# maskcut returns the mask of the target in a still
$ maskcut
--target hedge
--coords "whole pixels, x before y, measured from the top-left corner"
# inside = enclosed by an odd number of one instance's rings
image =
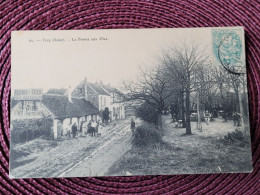
[[[53,124],[53,120],[50,118],[45,118],[43,119],[33,119],[15,120],[11,121],[12,126],[11,135],[11,143],[16,144],[25,142],[41,137],[48,139],[53,139],[53,128],[52,130]]]

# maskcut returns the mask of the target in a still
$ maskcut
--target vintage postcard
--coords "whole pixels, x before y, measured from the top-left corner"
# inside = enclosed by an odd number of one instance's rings
[[[38,31],[13,31],[11,38],[11,98],[10,133],[11,137],[10,154],[10,178],[32,178],[110,176],[155,175],[252,172],[252,165],[245,52],[244,31],[243,27],[222,27],[216,28],[141,29]]]

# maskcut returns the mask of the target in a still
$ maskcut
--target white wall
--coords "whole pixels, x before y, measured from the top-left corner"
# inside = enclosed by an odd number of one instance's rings
[[[50,116],[52,115],[50,111],[41,103],[43,102],[38,101],[37,100],[35,104],[36,106],[34,109],[34,105],[33,101],[24,101],[24,105],[22,108],[22,101],[20,101],[12,108],[11,109],[11,120],[22,119],[33,119],[42,118],[45,116]]]
[[[99,106],[99,110],[103,110],[106,108],[104,107],[108,107],[109,108],[112,103],[112,98],[110,96],[104,95],[99,95],[98,98]]]
[[[115,113],[119,114],[118,115],[118,119],[126,118],[125,117],[125,107],[123,103],[113,103],[113,100],[111,96],[103,95],[99,95],[99,110],[104,110],[106,106],[107,107],[108,107],[111,112],[111,116],[110,116],[112,120],[115,120]],[[114,114],[114,109],[112,108],[115,108],[115,112]]]
[[[53,127],[54,139],[57,139],[58,135],[58,130],[57,132],[58,125],[58,121],[60,120],[54,119],[53,123]]]
[[[86,120],[85,119],[85,117],[83,117],[79,118],[79,124],[77,119],[78,118],[74,117],[72,119],[71,127],[74,123],[75,121],[78,127],[78,131],[80,128],[81,121],[86,121],[89,122],[91,119],[91,115],[87,115],[89,116],[86,116]],[[70,125],[70,118],[67,118],[63,120],[63,125],[62,123],[63,130],[63,134],[65,135],[69,125]]]
[[[109,106],[109,110],[111,111],[111,119],[114,120],[116,119],[115,115],[117,112],[118,117],[117,115],[117,119],[120,119],[125,118],[125,111],[124,104],[122,103],[114,103]]]
[[[122,118],[125,118],[125,105],[122,105]]]

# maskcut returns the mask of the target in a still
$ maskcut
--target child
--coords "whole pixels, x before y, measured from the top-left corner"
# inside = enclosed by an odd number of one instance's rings
[[[71,130],[68,130],[67,133],[67,139],[71,139]]]

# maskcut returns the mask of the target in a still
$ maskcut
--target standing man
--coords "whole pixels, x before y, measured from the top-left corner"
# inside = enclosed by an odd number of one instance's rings
[[[134,135],[135,125],[135,123],[133,119],[131,119],[131,125],[132,137]]]
[[[79,130],[81,133],[81,135],[83,130],[81,129],[83,129],[83,125],[84,121],[83,122],[84,118],[80,123],[80,129]]]
[[[87,133],[92,134],[91,131],[91,123],[92,125],[91,119],[88,123],[87,127],[88,127]]]
[[[66,126],[66,131],[67,139],[71,139],[71,132],[72,126],[71,128],[71,123]]]
[[[205,119],[207,125],[209,125],[210,120],[211,116],[211,115],[208,111],[207,109],[204,115]]]
[[[93,138],[93,134],[95,138],[95,136],[96,128],[97,124],[95,120],[93,119],[92,118],[91,129],[91,135]]]
[[[242,115],[240,113],[236,112],[233,114],[233,118],[234,126],[240,126],[240,119]]]
[[[72,127],[72,130],[73,138],[77,137],[76,136],[77,130],[77,126],[75,122]]]

